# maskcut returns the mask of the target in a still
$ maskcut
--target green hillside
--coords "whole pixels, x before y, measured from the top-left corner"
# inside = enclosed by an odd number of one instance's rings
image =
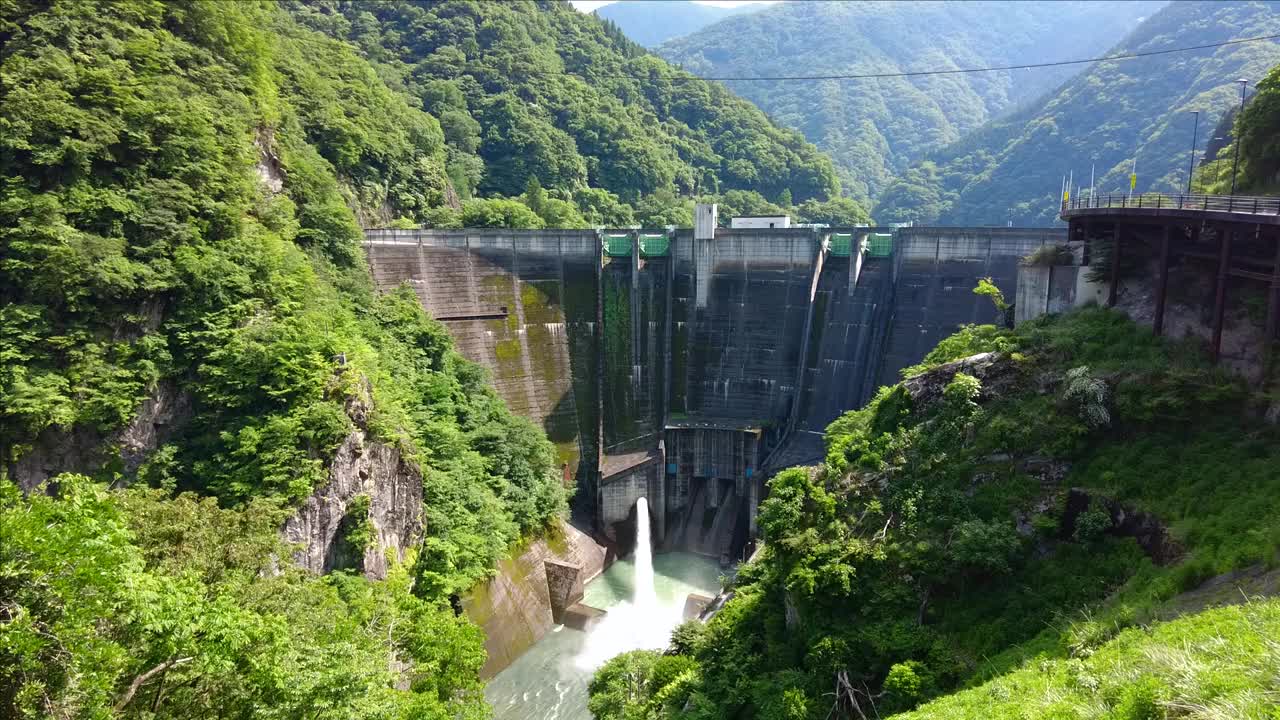
[[[454,616],[448,597],[487,576],[511,543],[541,530],[565,510],[565,499],[551,446],[538,428],[508,412],[479,369],[459,356],[442,326],[425,316],[412,292],[376,297],[363,259],[358,218],[418,217],[448,201],[447,144],[439,122],[387,87],[353,49],[298,25],[275,4],[10,2],[0,8],[0,538],[0,717],[95,717],[483,717],[487,712],[477,674],[485,656],[479,630]],[[394,449],[423,484],[425,541],[377,583],[345,572],[319,578],[292,567],[278,534],[283,519],[324,481],[338,444],[353,436]],[[346,511],[341,540],[359,553],[371,544],[368,497]],[[160,404],[175,408],[164,437],[144,438],[130,430],[134,416]]]
[[[9,0],[0,5],[0,537],[0,714],[6,717],[480,718],[488,715],[477,673],[485,660],[481,633],[454,613],[449,600],[488,577],[512,546],[557,525],[568,495],[544,432],[505,408],[480,368],[459,356],[445,328],[425,315],[412,291],[376,295],[362,252],[362,227],[385,225],[581,226],[684,218],[693,192],[714,192],[744,208],[791,197],[816,216],[865,212],[840,199],[832,165],[814,147],[721,88],[687,77],[607,27],[559,2],[406,4],[317,2],[249,3]],[[336,572],[318,577],[292,567],[279,528],[305,502],[324,506],[343,447],[348,458],[374,457],[424,505],[377,509],[378,498],[359,494],[330,507],[336,535],[309,534]],[[391,553],[375,525],[399,513],[411,520],[402,557]],[[391,556],[382,582],[357,573],[380,550]]]
[[[698,3],[690,0],[626,0],[622,2],[614,2],[595,11],[596,16],[615,24],[627,37],[648,48],[653,48],[670,39],[694,32],[706,26],[731,16],[753,11],[752,5],[743,5],[736,7],[723,7]]]
[[[690,78],[594,17],[577,12],[559,0],[499,3],[460,0],[440,4],[349,2],[307,2],[291,6],[302,23],[357,44],[389,84],[408,95],[441,122],[446,140],[449,174],[459,195],[519,195],[534,178],[556,198],[572,201],[585,211],[623,203],[644,205],[643,197],[718,193],[730,190],[754,191],[772,200],[787,191],[796,203],[813,198],[822,200],[839,192],[831,162],[796,132],[776,127],[763,113],[718,85]]]
[[[1139,19],[1155,12],[1164,2],[974,2],[952,3],[912,2],[800,2],[779,4],[745,16],[731,18],[665,44],[657,52],[698,75],[719,77],[889,73],[999,65],[1089,57],[1102,53],[1134,29]],[[863,202],[876,198],[895,176],[925,154],[956,141],[966,133],[1054,89],[1080,69],[1070,66],[1060,68],[922,77],[805,82],[743,81],[725,83],[728,88],[755,103],[779,123],[797,129],[834,159],[845,191]]]
[[[1222,114],[1239,102],[1238,77],[1258,82],[1280,59],[1280,42],[1268,41],[1097,64],[1027,110],[988,125],[912,167],[884,191],[877,204],[877,218],[886,221],[913,220],[928,224],[994,224],[1041,225],[1055,222],[1062,177],[1073,171],[1077,184],[1087,186],[1091,167],[1095,167],[1097,192],[1127,192],[1131,163],[1137,158],[1138,191],[1185,191],[1192,136],[1192,110],[1200,110],[1200,144],[1213,141],[1207,136]],[[1178,2],[1156,14],[1112,50],[1112,54],[1153,51],[1280,33],[1280,4],[1273,2]]]
[[[1179,648],[1180,656],[1134,657],[1147,635],[1123,628],[1144,625],[1188,605],[1177,598],[1212,576],[1248,567],[1273,568],[1280,556],[1280,435],[1252,419],[1257,408],[1243,383],[1211,367],[1199,349],[1162,341],[1113,311],[1090,308],[1031,322],[1012,331],[970,326],[942,343],[898,386],[884,389],[868,406],[837,419],[826,431],[827,457],[822,467],[789,469],[773,478],[759,515],[765,550],[739,571],[732,598],[707,625],[684,625],[674,634],[675,655],[634,652],[611,661],[594,679],[591,703],[598,717],[789,718],[838,717],[888,716],[968,685],[993,679],[982,689],[923,706],[914,717],[1153,718],[1151,703],[1200,702],[1239,710],[1230,717],[1267,718],[1280,684],[1274,672],[1274,604],[1156,628],[1153,645]],[[1205,667],[1216,657],[1231,658],[1231,670]],[[1220,600],[1241,599],[1228,583]],[[1148,715],[1124,709],[1145,701]],[[1227,717],[1172,713],[1167,717]]]
[[[1239,165],[1236,179],[1238,192],[1252,194],[1277,194],[1280,190],[1280,111],[1280,65],[1276,65],[1257,85],[1247,99],[1243,114],[1234,107],[1213,130],[1211,142],[1196,170],[1195,188],[1198,192],[1226,194],[1231,192],[1232,172],[1236,156],[1236,145],[1239,145]]]

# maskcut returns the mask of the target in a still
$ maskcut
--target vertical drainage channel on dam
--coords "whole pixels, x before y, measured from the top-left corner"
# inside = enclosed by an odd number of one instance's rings
[[[586,586],[581,604],[598,610],[577,615],[588,619],[576,627],[569,621],[556,627],[488,683],[485,693],[497,720],[591,720],[587,706],[588,685],[597,667],[618,654],[640,648],[659,649],[667,647],[672,629],[686,617],[693,616],[719,591],[721,567],[714,559],[687,553],[654,554],[648,503],[643,496],[636,503],[635,553],[632,557],[619,560]]]

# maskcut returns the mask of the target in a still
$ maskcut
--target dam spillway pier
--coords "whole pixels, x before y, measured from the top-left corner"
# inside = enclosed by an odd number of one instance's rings
[[[681,229],[677,230],[368,230],[364,247],[379,290],[410,286],[427,312],[444,323],[464,355],[489,369],[496,390],[513,410],[540,424],[555,445],[567,476],[577,483],[574,518],[628,551],[635,535],[635,500],[646,496],[651,506],[654,546],[735,560],[755,534],[755,511],[770,472],[822,457],[821,433],[839,414],[858,407],[961,324],[998,321],[990,301],[971,292],[979,278],[988,277],[1012,296],[1020,259],[1042,246],[1065,243],[1065,228],[866,228]]]

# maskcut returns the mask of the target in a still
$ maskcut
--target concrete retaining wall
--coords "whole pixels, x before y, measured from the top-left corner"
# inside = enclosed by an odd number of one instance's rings
[[[491,678],[512,662],[554,626],[553,600],[547,574],[548,565],[580,569],[578,578],[567,577],[569,588],[564,587],[565,577],[557,578],[562,601],[571,594],[574,586],[579,586],[603,571],[606,553],[604,548],[570,525],[563,523],[561,535],[551,539],[539,539],[498,564],[498,575],[488,582],[473,589],[462,601],[463,612],[484,630],[487,659],[481,671],[482,678]]]

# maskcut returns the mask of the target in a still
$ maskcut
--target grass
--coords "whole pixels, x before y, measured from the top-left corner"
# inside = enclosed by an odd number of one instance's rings
[[[1205,720],[1275,720],[1280,717],[1280,600],[1273,599],[1213,610],[1146,628],[1128,628],[1095,650],[1078,657],[1030,661],[1016,671],[983,684],[933,701],[909,713],[892,716],[898,720],[935,720],[1071,719],[1154,720],[1164,718],[1201,718]]]

